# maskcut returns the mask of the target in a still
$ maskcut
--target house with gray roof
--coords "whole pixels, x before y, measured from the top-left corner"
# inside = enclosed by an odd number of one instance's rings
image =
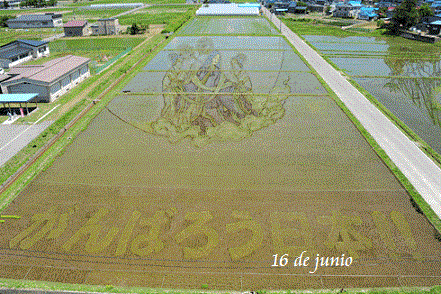
[[[91,25],[91,31],[92,35],[116,35],[119,33],[120,29],[119,22],[117,18],[105,18],[103,19],[98,19],[97,23]]]
[[[0,84],[2,92],[8,94],[33,93],[38,93],[38,97],[36,98],[36,102],[52,102],[65,93],[74,87],[90,75],[89,66],[90,58],[68,55],[63,57],[57,58],[40,65],[24,65],[11,68],[6,74],[0,75],[0,81],[3,80]]]
[[[31,28],[37,28],[60,27],[63,25],[62,20],[62,14],[48,13],[44,14],[21,15],[13,19],[8,19],[6,22],[8,28],[16,29]]]
[[[0,67],[5,68],[9,68],[30,60],[39,58],[43,56],[48,56],[49,52],[48,41],[24,40],[20,39],[15,41],[11,42],[0,47]]]

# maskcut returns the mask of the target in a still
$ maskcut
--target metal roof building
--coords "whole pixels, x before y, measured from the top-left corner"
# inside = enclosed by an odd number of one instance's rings
[[[72,55],[68,55],[47,62],[41,65],[31,65],[14,67],[6,74],[0,75],[1,87],[3,93],[13,94],[32,93],[38,93],[38,97],[35,101],[51,102],[75,86],[80,82],[90,75],[88,64],[91,59]]]
[[[19,28],[33,28],[56,27],[62,27],[62,14],[47,13],[44,14],[21,15],[14,19],[8,19],[6,22],[7,26],[14,29]]]
[[[24,62],[44,56],[49,55],[49,47],[47,46],[48,42],[44,41],[28,40],[24,40],[20,39],[15,41],[11,42],[0,47],[0,67],[4,68],[8,68]]]

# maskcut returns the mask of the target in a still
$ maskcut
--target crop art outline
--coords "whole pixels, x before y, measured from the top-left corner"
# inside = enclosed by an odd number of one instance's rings
[[[134,123],[126,121],[108,108],[109,112],[116,116],[121,120],[149,134],[166,137],[173,144],[181,142],[184,138],[188,138],[194,147],[203,147],[213,142],[220,141],[239,141],[252,135],[252,133],[270,125],[283,117],[285,113],[283,105],[285,101],[291,94],[291,89],[288,83],[290,78],[282,79],[280,73],[283,63],[284,57],[283,53],[279,71],[276,80],[268,93],[253,94],[253,86],[249,75],[245,68],[248,59],[247,55],[241,52],[235,55],[225,62],[221,52],[216,49],[211,38],[203,37],[195,42],[194,46],[187,43],[179,45],[176,51],[168,55],[171,64],[162,81],[162,93],[164,105],[158,118],[150,122]]]

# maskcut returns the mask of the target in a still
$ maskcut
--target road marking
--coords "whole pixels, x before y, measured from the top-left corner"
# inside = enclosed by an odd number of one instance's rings
[[[23,131],[15,137],[2,147],[0,148],[0,152],[1,151],[18,138],[24,133],[27,131],[41,120],[48,115],[59,106],[61,104],[57,105],[40,118],[30,126]]]

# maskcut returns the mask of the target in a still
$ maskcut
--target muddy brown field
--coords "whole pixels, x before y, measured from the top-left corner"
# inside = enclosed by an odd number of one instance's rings
[[[141,286],[171,288],[202,288],[239,290],[419,286],[435,285],[441,283],[441,243],[434,236],[434,230],[423,215],[419,214],[411,204],[410,197],[346,116],[328,96],[304,96],[267,94],[265,105],[257,115],[249,109],[245,98],[241,96],[244,116],[240,112],[235,116],[226,110],[219,111],[227,120],[214,127],[206,120],[209,110],[195,120],[204,125],[197,134],[179,137],[180,132],[193,130],[193,125],[178,124],[172,118],[169,125],[160,124],[167,115],[166,93],[152,95],[141,94],[117,96],[66,149],[47,170],[41,173],[1,214],[18,215],[21,219],[8,219],[0,225],[1,277],[8,278],[122,286]],[[194,116],[191,107],[185,110]],[[196,95],[186,99],[201,99]]]

